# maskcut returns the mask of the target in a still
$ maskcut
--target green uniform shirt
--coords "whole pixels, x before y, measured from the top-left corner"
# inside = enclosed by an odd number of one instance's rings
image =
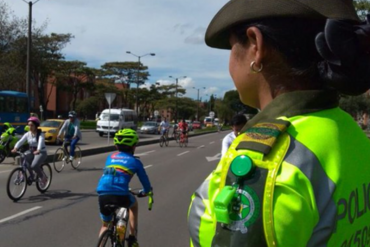
[[[192,202],[189,212],[189,227],[192,246],[280,246],[284,247],[315,246],[339,247],[356,246],[370,246],[370,141],[349,114],[338,108],[338,95],[331,91],[298,91],[281,95],[275,99],[262,111],[247,123],[241,134],[234,142],[216,169],[207,179],[192,197]],[[229,168],[232,161],[242,154],[249,155],[258,169],[267,171],[267,176],[253,182],[249,187],[256,188],[264,185],[264,190],[256,193],[261,200],[261,207],[253,210],[261,210],[258,216],[262,224],[256,227],[258,220],[250,226],[248,222],[238,230],[225,232],[222,225],[216,223],[214,200],[225,185],[229,185]],[[290,123],[289,127],[277,137],[277,142],[270,144],[261,138],[260,126],[268,126],[270,121],[276,119],[280,119]],[[249,229],[264,236],[263,240],[256,238],[240,241]],[[262,148],[269,145],[272,150]]]

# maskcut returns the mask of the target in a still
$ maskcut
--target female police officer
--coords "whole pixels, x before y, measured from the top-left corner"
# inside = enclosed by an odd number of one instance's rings
[[[214,17],[205,33],[207,46],[223,49],[231,49],[229,71],[243,103],[261,109],[260,113],[247,123],[217,167],[193,195],[188,218],[192,246],[259,246],[281,246],[285,247],[310,246],[370,246],[370,142],[350,116],[338,107],[339,94],[360,95],[370,88],[370,26],[368,22],[360,23],[350,0],[230,0]]]

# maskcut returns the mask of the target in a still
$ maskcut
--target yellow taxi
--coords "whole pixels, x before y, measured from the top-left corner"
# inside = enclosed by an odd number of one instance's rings
[[[41,123],[39,129],[41,129],[41,131],[45,133],[45,142],[47,143],[60,144],[60,140],[57,139],[58,134],[65,120],[61,119],[47,119]],[[60,137],[63,138],[63,135]]]

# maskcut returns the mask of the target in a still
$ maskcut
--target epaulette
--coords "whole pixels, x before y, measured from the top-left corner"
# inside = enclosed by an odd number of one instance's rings
[[[270,152],[280,134],[285,132],[289,126],[290,122],[278,119],[273,119],[271,120],[264,121],[256,124],[242,133],[242,137],[240,142],[236,148],[236,150],[243,149],[247,149],[258,152],[262,153],[266,155]]]

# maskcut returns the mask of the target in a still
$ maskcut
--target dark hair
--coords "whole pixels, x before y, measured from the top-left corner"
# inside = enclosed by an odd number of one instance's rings
[[[129,153],[133,154],[134,152],[134,147],[133,147],[126,145],[116,145],[117,149],[121,152]]]
[[[232,126],[239,125],[245,125],[247,123],[247,119],[245,115],[243,114],[238,114],[234,116],[233,117],[231,120],[231,124]]]
[[[269,70],[264,70],[271,81],[281,84],[289,89],[293,89],[301,85],[296,84],[308,81],[306,87],[310,89],[318,89],[322,86],[316,82],[320,79],[317,67],[317,63],[322,59],[316,50],[315,45],[315,38],[318,33],[324,29],[325,22],[321,20],[316,21],[296,18],[290,18],[273,18],[261,20],[245,24],[241,24],[235,27],[232,32],[235,34],[239,42],[243,44],[247,43],[246,29],[252,26],[257,27],[261,32],[265,41],[271,49],[275,50],[280,56],[272,56],[267,62],[263,61],[264,68],[269,68]],[[283,77],[285,80],[280,79]]]
[[[350,64],[346,63],[338,64],[342,65],[344,64],[348,67],[341,66],[333,68],[330,60],[320,52],[316,39],[319,33],[323,33],[328,22],[325,20],[318,20],[290,17],[288,18],[273,18],[255,21],[238,25],[232,29],[232,33],[235,34],[239,42],[243,44],[247,43],[246,29],[252,26],[257,27],[261,32],[265,41],[272,52],[266,61],[262,61],[264,66],[264,73],[272,83],[272,87],[279,85],[284,86],[287,90],[302,89],[322,89],[326,88],[333,89],[345,94],[359,94],[365,92],[370,86],[369,76],[363,83],[364,71],[370,70],[370,66],[362,61],[360,67],[357,62]],[[335,42],[339,43],[343,42],[343,37],[337,35]],[[353,71],[349,66],[357,67],[362,71]],[[354,22],[344,21],[353,27]],[[361,89],[357,90],[356,83],[361,85]],[[351,50],[346,52],[351,53],[359,54]],[[351,33],[354,34],[354,27]],[[369,56],[366,61],[370,61]],[[342,49],[347,49],[343,46]]]

